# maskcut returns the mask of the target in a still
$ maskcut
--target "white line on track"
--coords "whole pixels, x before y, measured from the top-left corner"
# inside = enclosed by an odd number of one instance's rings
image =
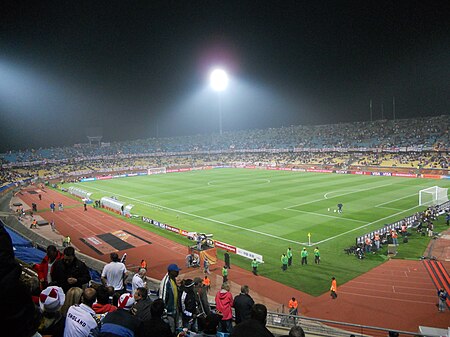
[[[284,238],[270,234],[254,230],[231,224],[217,220],[197,215],[179,210],[160,205],[148,202],[143,201],[132,197],[129,197],[109,191],[89,186],[89,188],[110,194],[113,193],[113,194],[123,198],[135,201],[135,202],[150,206],[153,206],[172,211],[178,213],[205,220],[235,228],[245,231],[247,231],[261,235],[262,235],[277,239],[284,241],[301,245],[306,245],[306,243],[296,241]]]
[[[398,301],[412,303],[417,303],[429,305],[433,304],[434,306],[434,302],[432,301],[429,302],[421,301],[407,300],[409,299],[401,298],[402,299],[391,297],[381,296],[369,295],[365,293],[364,294],[354,293],[340,290],[342,291],[338,292],[341,294],[346,294],[350,295],[357,296],[369,297],[382,300],[382,299],[392,301]]]

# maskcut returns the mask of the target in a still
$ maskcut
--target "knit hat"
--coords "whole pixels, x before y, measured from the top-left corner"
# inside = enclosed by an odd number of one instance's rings
[[[118,308],[121,308],[125,310],[130,310],[135,302],[134,296],[129,293],[125,293],[121,295],[118,301]]]
[[[54,286],[50,286],[43,290],[39,296],[39,300],[41,311],[52,312],[56,312],[61,308],[65,301],[65,295],[61,287]]]

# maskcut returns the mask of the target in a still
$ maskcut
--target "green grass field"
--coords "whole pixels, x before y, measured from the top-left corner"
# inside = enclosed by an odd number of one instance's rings
[[[260,274],[314,295],[318,295],[328,290],[331,276],[335,276],[341,284],[378,265],[387,258],[384,254],[369,255],[364,261],[345,254],[343,249],[355,244],[355,237],[412,214],[423,209],[418,207],[418,190],[433,186],[450,187],[450,181],[402,178],[239,169],[214,169],[209,170],[135,177],[80,183],[78,187],[94,193],[91,198],[99,199],[104,196],[116,196],[120,201],[134,205],[133,214],[143,215],[189,231],[212,233],[216,239],[262,255],[265,262],[258,267]],[[131,220],[135,224],[186,245],[190,243],[186,238],[161,230],[137,220]],[[281,272],[280,256],[290,247],[294,250],[293,266],[285,273]],[[250,260],[232,255],[232,263],[250,270]],[[299,251],[306,246],[309,252],[308,265],[301,267]],[[322,259],[319,266],[313,264],[313,250],[316,245],[320,248]],[[342,215],[334,212],[338,203],[344,204]],[[399,257],[407,245],[411,250],[412,244],[399,245]],[[423,253],[424,241],[415,255],[419,257]],[[311,233],[311,247],[308,246],[308,233]]]

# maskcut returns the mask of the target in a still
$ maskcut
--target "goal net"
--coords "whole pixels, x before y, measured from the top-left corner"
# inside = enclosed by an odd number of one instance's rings
[[[447,188],[443,188],[436,186],[432,186],[434,187],[427,188],[419,191],[419,206],[426,206],[443,204],[443,203],[448,201],[448,190]]]
[[[165,167],[162,167],[158,168],[149,168],[147,173],[149,174],[147,175],[158,174],[162,174],[166,173],[166,169]]]

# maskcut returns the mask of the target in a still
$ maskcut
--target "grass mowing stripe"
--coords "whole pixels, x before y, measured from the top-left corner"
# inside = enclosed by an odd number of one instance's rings
[[[152,203],[139,200],[135,198],[125,196],[120,194],[114,193],[115,195],[144,204],[162,208],[165,209],[197,218],[209,221],[227,226],[246,231],[265,236],[284,241],[297,244],[304,244],[301,242],[287,239],[270,234],[235,225],[231,224],[221,221],[201,216],[193,214],[179,210],[170,208],[165,206],[159,205]],[[90,188],[101,191],[107,193],[113,193],[110,191],[104,190],[90,186]]]

